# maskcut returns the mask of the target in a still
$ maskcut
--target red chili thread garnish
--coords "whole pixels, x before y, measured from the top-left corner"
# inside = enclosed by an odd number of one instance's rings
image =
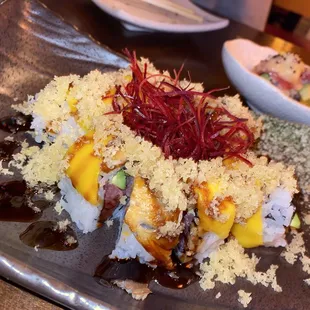
[[[178,72],[174,70],[175,78],[160,74],[150,75],[147,71],[147,64],[144,64],[143,73],[138,65],[135,51],[131,54],[127,49],[123,52],[129,57],[131,64],[132,80],[122,88],[116,86],[116,94],[113,100],[113,113],[122,113],[124,120],[124,124],[128,126],[139,135],[150,141],[161,148],[166,158],[171,157],[175,159],[182,158],[191,158],[196,161],[207,160],[220,156],[226,158],[236,157],[248,164],[253,165],[243,156],[253,144],[254,136],[246,124],[247,119],[242,119],[233,115],[223,107],[213,107],[210,103],[212,93],[224,89],[215,89],[205,93],[186,88],[182,88],[179,80],[182,67]],[[117,103],[119,96],[125,100],[122,107]],[[162,77],[162,81],[152,84],[150,80]]]

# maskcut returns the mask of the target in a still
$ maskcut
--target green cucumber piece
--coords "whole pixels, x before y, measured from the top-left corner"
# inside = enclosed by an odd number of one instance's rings
[[[299,91],[299,93],[301,97],[301,101],[309,104],[310,102],[310,84],[305,84]]]
[[[270,77],[271,76],[267,73],[264,73],[259,76],[269,81],[271,80]]]
[[[119,170],[113,178],[112,177],[111,183],[119,188],[123,190],[126,188],[126,175],[124,171],[125,170]]]
[[[290,226],[291,227],[298,229],[300,228],[301,224],[301,222],[297,213],[295,213],[291,221]]]

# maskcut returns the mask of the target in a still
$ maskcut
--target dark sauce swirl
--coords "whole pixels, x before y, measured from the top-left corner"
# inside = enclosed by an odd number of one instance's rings
[[[73,250],[78,247],[77,237],[74,231],[68,226],[63,230],[59,229],[57,222],[51,221],[37,221],[39,222],[32,223],[24,232],[20,234],[20,240],[25,244],[29,246],[34,248],[47,249],[58,251],[64,251]]]
[[[175,270],[169,271],[162,267],[153,268],[145,264],[140,264],[136,259],[122,260],[117,260],[111,259],[106,255],[102,261],[96,269],[94,276],[98,279],[99,283],[104,285],[111,284],[117,280],[131,280],[140,283],[149,283],[154,281],[162,286],[174,289],[182,289],[197,281],[198,277],[193,270],[185,265],[180,265],[176,266]]]
[[[32,117],[21,114],[16,114],[18,115],[2,118],[0,120],[0,130],[7,131],[5,132],[15,133],[21,131],[28,131],[30,128],[32,120]]]
[[[0,184],[0,221],[21,222],[31,222],[39,219],[42,215],[42,211],[49,206],[49,202],[39,199],[35,199],[35,193],[28,188],[25,181],[11,181]]]

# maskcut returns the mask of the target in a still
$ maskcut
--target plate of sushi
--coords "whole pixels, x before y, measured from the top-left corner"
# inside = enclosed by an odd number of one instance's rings
[[[250,40],[242,39],[236,39],[225,42],[222,51],[222,58],[225,70],[232,83],[234,84],[241,94],[245,96],[249,104],[254,110],[269,114],[280,118],[299,123],[310,124],[310,68],[302,60],[298,55],[289,52],[280,54],[269,47],[260,46]]]
[[[0,119],[0,234],[0,265],[1,275],[71,308],[78,309],[178,308],[183,309],[227,308],[278,309],[306,309],[309,302],[310,268],[307,205],[310,183],[310,168],[307,162],[309,127],[264,116],[258,117],[235,96],[218,95],[218,90],[205,90],[202,84],[180,78],[182,69],[177,69],[172,73],[157,69],[150,60],[126,49],[122,59],[83,36],[85,46],[80,52],[82,67],[71,54],[60,60],[61,65],[46,67],[58,72],[36,81],[41,85],[34,89],[24,86],[24,101],[5,97],[3,113]],[[49,23],[55,17],[37,2],[29,1],[27,9],[41,16],[40,23],[44,29],[43,19],[49,22],[46,32],[52,39],[55,32]],[[102,51],[103,62],[98,62],[98,53],[87,63],[82,51]],[[70,38],[82,36],[67,25],[68,34],[65,49],[70,47]],[[6,93],[14,92],[15,83],[2,80]],[[7,16],[17,13],[6,1]],[[37,36],[31,36],[26,40],[36,48]],[[58,45],[55,50],[49,48],[49,55],[59,55]],[[24,70],[29,79],[37,79],[37,75]],[[64,69],[69,62],[77,75]],[[8,32],[24,29],[13,27]]]

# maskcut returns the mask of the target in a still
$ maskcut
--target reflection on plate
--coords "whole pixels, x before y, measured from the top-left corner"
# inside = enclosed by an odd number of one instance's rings
[[[187,0],[179,0],[175,2],[194,11],[197,16],[203,17],[203,21],[200,23],[194,20],[179,15],[160,8],[139,0],[130,1],[124,0],[92,0],[99,8],[122,21],[127,29],[138,31],[151,31],[153,30],[167,32],[197,32],[212,31],[226,27],[229,23],[228,19],[221,18],[207,12],[199,8]]]

